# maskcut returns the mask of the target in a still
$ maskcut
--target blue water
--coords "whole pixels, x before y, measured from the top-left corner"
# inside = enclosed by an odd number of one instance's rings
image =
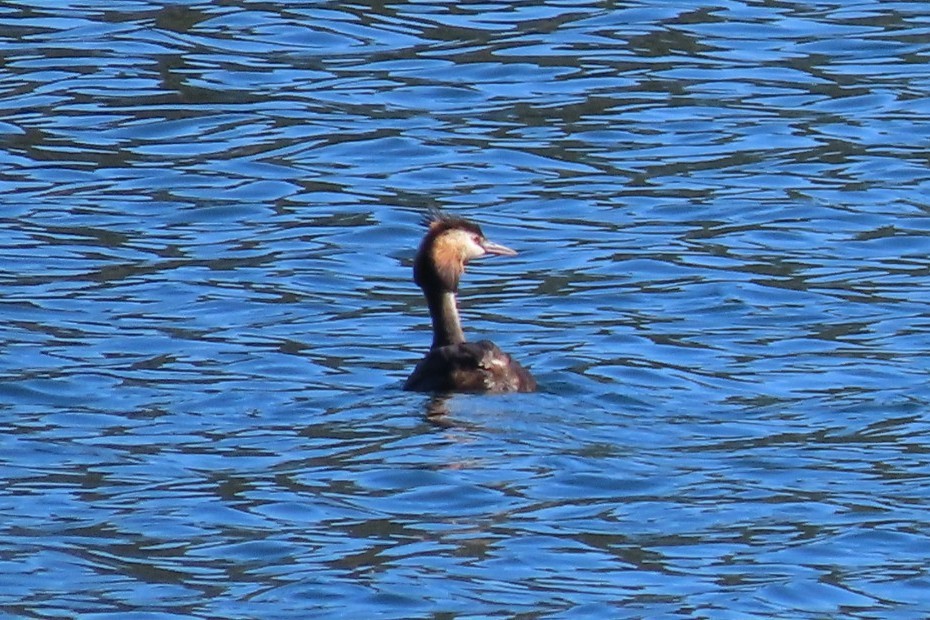
[[[12,618],[779,618],[925,618],[930,616],[930,387],[930,158],[930,6],[926,2],[782,3],[555,2],[382,4],[100,0],[29,0],[0,7],[0,259],[0,611]],[[538,394],[436,398],[399,389],[431,339],[425,307],[409,269],[430,206],[472,218],[520,255],[473,264],[459,295],[467,335],[492,339],[533,371],[543,388]]]

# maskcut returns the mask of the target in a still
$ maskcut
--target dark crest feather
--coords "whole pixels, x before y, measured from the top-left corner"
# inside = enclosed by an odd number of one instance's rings
[[[436,208],[430,208],[428,212],[423,216],[421,222],[429,231],[433,236],[450,229],[463,229],[483,235],[482,231],[478,225],[464,218],[446,213]]]

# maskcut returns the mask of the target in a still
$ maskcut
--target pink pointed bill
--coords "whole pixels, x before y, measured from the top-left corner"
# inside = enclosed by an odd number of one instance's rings
[[[518,253],[514,250],[502,245],[498,244],[486,239],[484,239],[481,244],[482,248],[489,254],[496,255],[512,256]]]

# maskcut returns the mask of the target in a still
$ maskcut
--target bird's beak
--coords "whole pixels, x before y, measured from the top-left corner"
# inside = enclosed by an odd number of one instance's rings
[[[514,250],[502,245],[498,244],[486,239],[484,239],[481,244],[482,248],[489,254],[496,255],[512,256],[518,253]]]

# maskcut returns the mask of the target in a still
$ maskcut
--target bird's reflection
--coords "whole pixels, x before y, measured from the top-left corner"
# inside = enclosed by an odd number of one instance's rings
[[[455,417],[449,406],[450,402],[454,395],[449,393],[432,395],[424,405],[423,412],[424,419],[430,424],[438,429],[468,431],[472,432],[481,430],[481,425],[464,421],[460,418]]]
[[[433,425],[444,429],[460,427],[461,423],[457,422],[452,419],[448,405],[451,395],[447,394],[433,394],[424,405],[424,416],[427,422]]]

